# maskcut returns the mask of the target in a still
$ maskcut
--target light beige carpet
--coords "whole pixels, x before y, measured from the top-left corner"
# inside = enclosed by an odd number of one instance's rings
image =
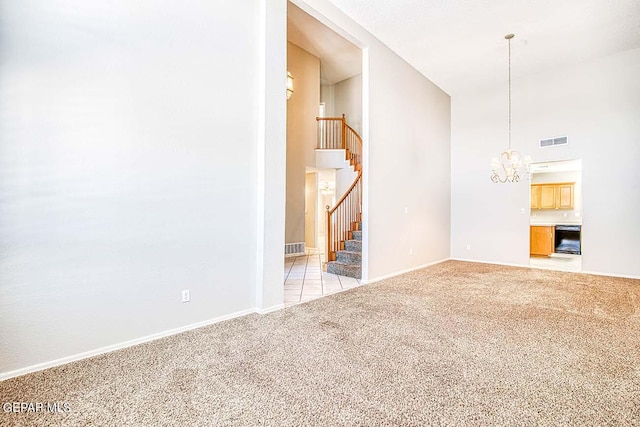
[[[640,281],[450,261],[405,275],[262,316],[252,315],[105,355],[13,379],[0,383],[0,401],[69,402],[71,411],[65,415],[0,413],[0,425],[82,425],[269,426],[494,425],[640,425]]]

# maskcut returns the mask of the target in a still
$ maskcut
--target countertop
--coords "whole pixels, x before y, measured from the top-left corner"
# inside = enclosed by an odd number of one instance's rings
[[[567,225],[582,225],[581,222],[575,221],[558,221],[554,222],[544,221],[537,222],[539,221],[531,221],[530,224],[532,226],[546,226]]]

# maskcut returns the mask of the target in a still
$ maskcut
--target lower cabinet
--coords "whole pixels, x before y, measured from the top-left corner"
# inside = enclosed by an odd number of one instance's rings
[[[554,226],[530,226],[530,255],[547,256],[554,252],[555,245],[554,238]]]

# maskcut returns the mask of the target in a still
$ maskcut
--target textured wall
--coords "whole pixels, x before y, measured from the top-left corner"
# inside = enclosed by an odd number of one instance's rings
[[[168,1],[161,7],[151,2],[92,2],[66,0],[2,3],[2,24],[0,28],[0,268],[0,373],[86,351],[255,307],[256,279],[256,163],[259,1],[191,3]],[[191,303],[180,303],[181,289],[191,289]]]

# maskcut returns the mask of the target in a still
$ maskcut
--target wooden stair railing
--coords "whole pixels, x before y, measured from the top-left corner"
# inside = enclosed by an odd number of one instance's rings
[[[327,261],[335,261],[337,252],[344,249],[344,242],[350,239],[354,223],[361,221],[362,203],[362,140],[359,134],[347,124],[343,113],[342,117],[323,118],[317,117],[318,127],[318,149],[344,149],[346,158],[357,173],[356,178],[334,207],[327,209]]]

